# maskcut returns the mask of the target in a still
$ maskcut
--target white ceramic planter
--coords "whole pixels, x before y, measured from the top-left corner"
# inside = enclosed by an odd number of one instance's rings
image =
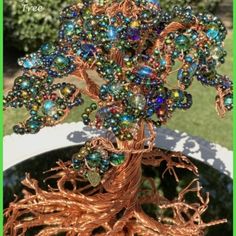
[[[77,123],[67,123],[58,125],[54,127],[49,127],[45,128],[36,134],[30,134],[21,136],[14,134],[4,137],[4,160],[3,162],[4,170],[16,164],[33,156],[44,153],[48,151],[74,145],[82,144],[88,139],[97,136],[105,135],[105,131],[91,129],[83,125],[82,121]],[[190,136],[188,134],[170,130],[166,128],[158,128],[157,130],[156,146],[165,149],[173,151],[181,151],[186,155],[212,166],[216,169],[232,178],[233,174],[233,152],[217,144],[211,143],[197,137]]]

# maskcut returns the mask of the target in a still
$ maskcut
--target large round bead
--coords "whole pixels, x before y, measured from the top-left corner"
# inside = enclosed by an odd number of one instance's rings
[[[69,64],[69,59],[63,55],[59,55],[55,57],[53,64],[56,68],[56,69],[61,70],[65,69]]]
[[[42,45],[40,49],[42,54],[42,55],[46,56],[44,55],[49,55],[53,53],[54,52],[56,48],[55,47],[52,43],[46,43]]]
[[[123,163],[125,159],[125,155],[123,154],[119,154],[113,153],[112,155],[111,153],[110,160],[111,164],[115,165],[115,166],[119,165]]]
[[[210,39],[213,39],[217,37],[219,33],[219,26],[215,23],[210,23],[210,25],[209,23],[207,27],[208,29],[206,33],[207,35]]]
[[[142,109],[144,108],[146,104],[146,100],[144,96],[145,95],[140,94],[136,94],[136,95],[131,96],[129,100],[129,102],[131,106],[140,110],[144,110]]]
[[[101,154],[98,152],[94,152],[90,154],[89,154],[86,159],[87,159],[87,162],[90,167],[95,168],[93,167],[98,167],[100,165],[102,158]]]
[[[188,49],[190,45],[190,41],[188,37],[184,35],[179,35],[175,40],[176,47],[180,50],[186,50]]]
[[[56,114],[57,112],[56,104],[51,100],[45,100],[43,104],[42,111],[45,115],[52,116]]]

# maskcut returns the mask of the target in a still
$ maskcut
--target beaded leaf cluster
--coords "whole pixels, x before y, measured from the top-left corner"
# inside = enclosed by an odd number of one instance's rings
[[[118,139],[122,141],[135,139],[136,132],[140,121],[150,121],[157,127],[166,123],[176,109],[189,109],[192,104],[192,95],[186,91],[191,85],[194,78],[204,85],[215,87],[217,92],[216,101],[218,112],[222,115],[228,110],[232,110],[232,83],[227,76],[221,75],[216,71],[217,66],[225,61],[226,52],[223,48],[223,41],[226,35],[226,29],[219,19],[209,14],[195,14],[190,7],[184,8],[176,7],[170,12],[166,12],[161,9],[158,0],[102,1],[83,0],[79,3],[66,8],[61,12],[60,19],[61,23],[57,43],[44,43],[38,51],[19,59],[19,63],[23,68],[23,75],[15,79],[13,88],[4,98],[4,107],[25,107],[31,116],[25,121],[13,127],[14,132],[21,134],[38,132],[43,127],[56,125],[64,119],[71,109],[83,103],[82,93],[89,95],[95,102],[86,108],[82,116],[84,124],[111,130]],[[60,78],[73,75],[86,82],[87,89],[77,88],[73,83],[60,82]],[[99,86],[87,75],[87,70],[95,70],[103,81],[103,85]],[[175,72],[177,82],[174,86],[172,81],[168,81]],[[95,113],[95,120],[91,119],[91,113]],[[69,76],[66,80],[70,80]]]

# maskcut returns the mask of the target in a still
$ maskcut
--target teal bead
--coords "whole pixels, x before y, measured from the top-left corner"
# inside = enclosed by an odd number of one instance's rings
[[[32,60],[28,59],[23,62],[23,67],[27,69],[31,69],[33,66],[34,68],[34,64]]]
[[[227,96],[224,98],[224,105],[227,106],[231,106],[233,103],[233,96],[231,95]]]
[[[64,34],[68,36],[70,36],[74,34],[74,32],[75,26],[73,22],[67,22],[64,26]]]
[[[55,79],[51,77],[47,77],[47,81],[46,79],[47,83],[52,84],[54,80]]]
[[[124,154],[118,154],[114,153],[110,155],[110,160],[111,164],[116,165],[114,166],[121,165],[123,162],[124,164],[125,156]]]
[[[40,49],[42,54],[42,55],[47,56],[45,55],[50,55],[55,51],[56,47],[51,43],[45,43],[47,44],[43,44]]]
[[[41,122],[32,120],[31,120],[27,122],[26,125],[30,130],[30,133],[37,133],[39,131],[41,124]]]
[[[210,23],[207,27],[208,29],[206,33],[208,37],[208,38],[213,39],[217,37],[219,33],[219,27],[218,25],[214,23]]]
[[[31,81],[25,80],[21,83],[21,86],[20,84],[21,89],[26,89],[30,88],[31,83],[29,82]]]
[[[124,127],[130,127],[134,121],[134,117],[131,115],[126,114],[122,114],[120,117],[120,125]]]
[[[93,168],[98,167],[100,165],[102,158],[101,153],[99,152],[94,152],[90,154],[86,157],[86,158],[88,165]]]
[[[69,59],[63,55],[58,55],[60,56],[56,56],[54,60],[53,64],[58,70],[62,70],[66,68],[69,64]]]
[[[56,105],[53,101],[49,100],[45,100],[43,104],[42,111],[45,115],[52,116],[54,116],[55,115],[57,110]]]
[[[176,47],[180,50],[186,50],[188,49],[190,45],[190,41],[188,37],[184,35],[179,35],[175,40]]]

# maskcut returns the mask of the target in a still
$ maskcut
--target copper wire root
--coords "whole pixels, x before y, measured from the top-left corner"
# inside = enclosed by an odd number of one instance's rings
[[[51,176],[45,180],[52,179],[56,184],[56,188],[49,185],[47,190],[43,190],[38,184],[37,180],[30,178],[29,173],[22,182],[25,188],[23,191],[24,195],[23,199],[12,202],[4,212],[6,219],[6,223],[4,227],[4,235],[16,236],[25,235],[29,230],[41,226],[41,230],[33,235],[40,236],[48,236],[63,233],[68,236],[75,235],[87,236],[92,235],[144,235],[156,235],[187,236],[191,235],[195,236],[202,235],[205,228],[216,224],[225,223],[227,220],[220,220],[206,223],[201,220],[201,216],[207,208],[209,200],[208,194],[205,198],[201,195],[201,188],[196,178],[184,189],[179,194],[177,198],[171,201],[160,195],[153,179],[142,177],[141,163],[157,167],[164,161],[168,164],[165,171],[172,171],[177,181],[178,179],[173,168],[185,168],[197,175],[197,168],[188,159],[180,153],[174,152],[166,152],[156,148],[149,152],[143,152],[146,139],[144,137],[144,124],[141,124],[141,129],[137,137],[140,142],[135,142],[131,143],[127,142],[118,143],[118,149],[134,149],[134,145],[138,151],[135,153],[126,152],[126,162],[119,167],[114,167],[105,174],[100,185],[94,188],[75,170],[71,166],[71,162],[58,162],[58,166],[50,170]],[[145,204],[155,204],[159,209],[156,219],[149,216],[145,213],[142,206]],[[185,195],[190,192],[195,193],[198,198],[198,202],[188,203],[185,200]],[[94,141],[94,145],[102,145],[107,149],[111,148],[113,144],[100,138]],[[174,217],[166,217],[166,211],[171,211]],[[150,186],[144,188],[141,184],[144,180],[148,183],[144,186]],[[70,188],[67,186],[70,182]],[[173,159],[175,156],[177,160]]]

